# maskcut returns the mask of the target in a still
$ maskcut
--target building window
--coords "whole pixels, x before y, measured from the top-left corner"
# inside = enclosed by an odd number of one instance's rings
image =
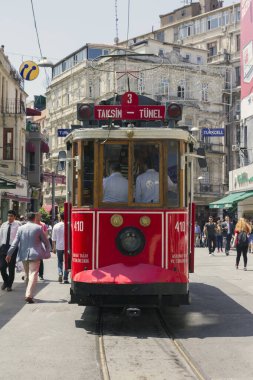
[[[217,55],[217,42],[211,42],[213,43],[209,43],[207,44],[208,56],[209,57]]]
[[[35,171],[35,152],[30,152],[29,155],[29,171]]]
[[[185,89],[184,85],[180,84],[177,88],[177,97],[180,98],[184,99],[185,95]]]
[[[3,131],[3,159],[6,160],[13,160],[13,129],[9,128],[4,128]]]
[[[162,31],[160,32],[158,32],[154,33],[154,39],[161,42],[164,42],[164,32]]]
[[[202,86],[202,101],[208,101],[208,85],[207,83],[203,83]]]
[[[201,56],[197,56],[197,64],[202,64],[202,57]]]
[[[173,15],[169,15],[168,18],[168,22],[171,23],[173,22]]]
[[[236,51],[240,51],[240,34],[239,34],[237,35],[236,36]]]
[[[241,75],[240,66],[236,67],[235,68],[235,82],[236,86],[240,86],[241,84]]]

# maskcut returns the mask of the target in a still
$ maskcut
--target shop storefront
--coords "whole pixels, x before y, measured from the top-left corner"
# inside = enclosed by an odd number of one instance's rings
[[[253,164],[237,169],[233,171],[229,172],[229,195],[215,202],[209,203],[209,208],[213,209],[217,209],[234,210],[235,216],[237,218],[244,217],[248,219],[253,219]]]

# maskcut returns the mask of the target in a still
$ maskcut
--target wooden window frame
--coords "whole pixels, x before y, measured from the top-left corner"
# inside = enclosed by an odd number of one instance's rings
[[[14,142],[14,132],[13,128],[3,128],[3,160],[13,160]],[[11,133],[11,142],[10,147],[11,145],[10,157],[8,157],[7,152],[7,139],[8,133]]]

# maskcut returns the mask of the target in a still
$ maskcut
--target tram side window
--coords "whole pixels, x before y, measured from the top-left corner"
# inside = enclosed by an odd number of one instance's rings
[[[88,144],[84,146],[84,155],[83,159],[84,165],[83,164],[84,169],[83,176],[83,198],[84,204],[88,204],[91,205],[93,204],[93,200],[94,178],[94,146],[93,142],[88,142]]]
[[[78,187],[78,175],[76,167],[76,164],[73,163],[72,165],[73,169],[73,205],[77,205]],[[77,156],[78,154],[78,147],[77,143],[74,143],[73,146],[73,157]]]
[[[128,144],[104,144],[104,165],[103,188],[103,202],[124,203],[128,202]]]
[[[160,194],[159,189],[159,145],[135,144],[134,147],[134,165],[133,169],[134,187],[133,192],[136,203],[159,203]]]
[[[179,205],[179,166],[178,162],[179,148],[178,142],[174,141],[169,141],[168,144],[168,151],[167,166],[168,180],[168,184],[167,203],[169,207],[178,207]]]

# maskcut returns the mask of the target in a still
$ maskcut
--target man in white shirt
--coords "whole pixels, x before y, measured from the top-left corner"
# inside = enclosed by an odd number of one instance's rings
[[[121,173],[121,168],[119,163],[116,162],[112,162],[110,166],[110,176],[104,179],[103,182],[103,192],[104,190],[103,202],[128,202],[128,181]]]
[[[64,251],[64,213],[60,213],[60,222],[54,225],[52,232],[52,245],[53,253],[57,253],[58,265],[58,276],[59,274],[58,280],[61,284],[63,279],[65,285],[69,283],[68,278],[68,271],[64,269],[64,278],[63,275],[63,271]]]
[[[15,238],[17,231],[20,226],[19,222],[15,220],[16,214],[14,210],[9,210],[7,217],[8,221],[2,224],[0,230],[0,243],[2,259],[6,257],[8,249]],[[7,263],[5,259],[1,261],[1,275],[3,279],[3,283],[1,287],[2,290],[12,291],[12,285],[14,281],[15,275],[15,269],[17,252],[18,250],[16,249],[13,254],[9,263]]]
[[[135,202],[139,203],[159,203],[159,172],[158,172],[154,169],[150,158],[148,158],[145,162],[145,172],[137,177],[136,182],[135,198]]]

